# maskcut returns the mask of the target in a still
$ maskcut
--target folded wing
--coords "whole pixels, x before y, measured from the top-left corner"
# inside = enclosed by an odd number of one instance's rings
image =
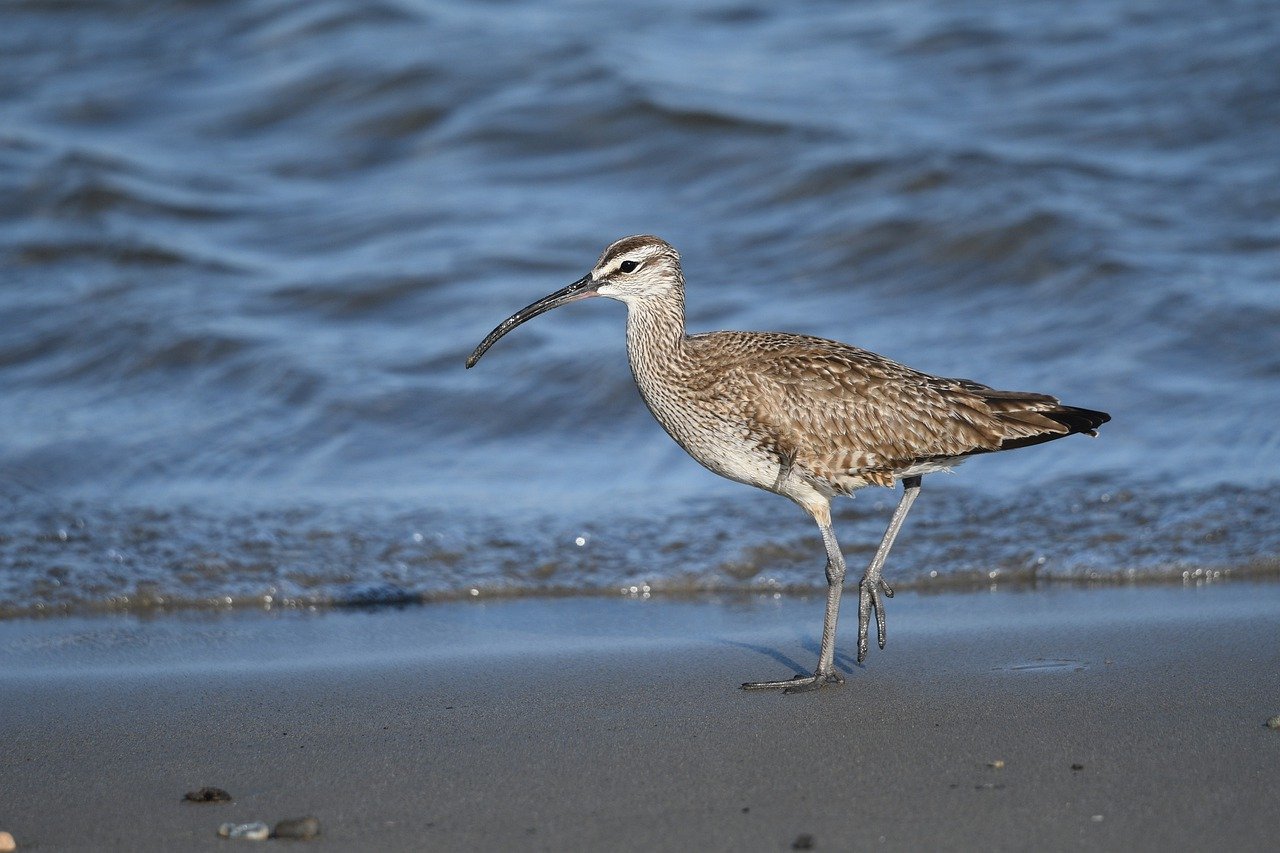
[[[1030,392],[1002,391],[968,380],[938,377],[920,372],[865,350],[824,339],[785,334],[747,335],[729,332],[698,336],[692,340],[709,357],[723,360],[717,369],[706,374],[717,378],[702,391],[735,412],[747,433],[793,465],[836,486],[851,477],[891,486],[894,474],[928,461],[953,459],[1040,443],[1075,433],[1095,434],[1095,429],[1110,418],[1105,413],[1065,406],[1052,396]]]

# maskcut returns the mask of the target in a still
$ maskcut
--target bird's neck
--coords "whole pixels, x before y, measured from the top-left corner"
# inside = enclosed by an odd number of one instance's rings
[[[670,366],[682,357],[685,334],[685,318],[683,294],[677,293],[635,302],[628,305],[627,338],[629,360],[637,381],[643,385],[643,378],[659,376],[664,373],[663,365]]]

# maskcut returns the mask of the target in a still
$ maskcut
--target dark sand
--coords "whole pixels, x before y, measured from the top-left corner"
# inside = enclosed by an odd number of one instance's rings
[[[741,692],[740,680],[784,675],[815,657],[820,600],[647,601],[571,599],[452,604],[382,611],[79,618],[0,622],[0,828],[14,833],[22,849],[241,849],[258,845],[381,850],[787,850],[803,835],[818,849],[1274,849],[1280,834],[1280,735],[1263,724],[1280,710],[1280,585],[1233,583],[1200,588],[1099,589],[900,596],[891,603],[888,648],[851,672],[845,686],[799,697]],[[306,815],[319,817],[325,836],[314,843],[225,841],[215,835],[221,821],[268,821]],[[183,793],[214,785],[232,792],[231,804],[185,805]],[[842,648],[852,650],[852,625],[845,619]]]

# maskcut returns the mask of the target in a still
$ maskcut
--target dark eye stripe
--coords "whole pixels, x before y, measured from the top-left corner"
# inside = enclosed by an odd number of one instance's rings
[[[623,273],[629,273],[634,271],[638,267],[638,263],[632,260],[622,261],[619,268]]]

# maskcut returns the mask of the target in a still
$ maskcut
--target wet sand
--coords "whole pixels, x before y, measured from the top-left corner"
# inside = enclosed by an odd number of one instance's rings
[[[847,685],[807,695],[748,694],[734,688],[742,679],[781,676],[813,661],[821,605],[819,599],[660,601],[553,599],[438,605],[379,611],[52,619],[0,622],[0,830],[12,831],[22,849],[232,849],[215,834],[219,823],[317,816],[324,830],[315,848],[402,850],[757,850],[946,847],[1000,849],[1267,849],[1280,833],[1280,735],[1263,724],[1280,710],[1280,585],[1232,583],[1194,589],[1163,587],[900,596],[891,603],[888,649],[849,669]],[[183,793],[204,786],[225,787],[235,798],[230,804],[185,804]],[[852,650],[852,625],[845,621],[841,643]]]

